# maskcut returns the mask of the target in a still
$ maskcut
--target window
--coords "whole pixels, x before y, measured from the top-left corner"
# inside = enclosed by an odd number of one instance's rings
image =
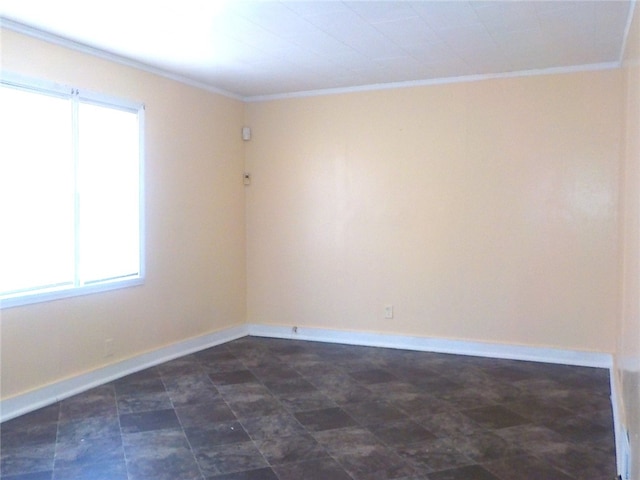
[[[0,85],[0,229],[0,306],[6,307],[140,284],[143,277],[142,220],[142,138],[143,106],[71,89],[2,76]]]

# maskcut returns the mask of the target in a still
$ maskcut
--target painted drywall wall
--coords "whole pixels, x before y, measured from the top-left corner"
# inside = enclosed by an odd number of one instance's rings
[[[621,72],[609,71],[508,79],[251,103],[245,111],[254,136],[246,148],[246,164],[254,179],[247,191],[248,322],[389,333],[613,353],[615,348],[618,269],[617,209],[621,127]],[[394,304],[394,319],[384,319],[384,305]]]
[[[618,328],[618,348],[616,358],[616,378],[622,394],[619,398],[623,422],[628,433],[631,447],[630,479],[640,478],[640,10],[636,7],[632,24],[628,37],[627,48],[623,65],[624,83],[624,140],[623,144],[622,207],[621,221],[623,246],[622,293],[621,319]]]
[[[0,314],[2,398],[7,398],[92,369],[187,339],[244,323],[246,290],[245,261],[244,188],[242,184],[243,144],[239,134],[243,119],[243,103],[150,74],[5,30],[1,32],[2,50],[2,68],[13,72],[146,103],[146,137],[145,181],[146,199],[146,283],[139,287],[2,310]],[[103,345],[106,338],[114,340],[114,357],[105,358]]]
[[[141,287],[1,311],[2,398],[198,335],[245,322],[320,327],[611,352],[615,346],[617,255],[616,222],[622,106],[620,73],[612,71],[491,81],[248,104],[244,117],[241,103],[139,71],[6,31],[1,32],[4,69],[145,102],[147,106],[147,283]],[[245,189],[238,181],[245,147],[247,169],[253,174],[253,184],[246,188],[248,245],[245,252]],[[238,132],[243,122],[252,125],[253,140],[242,145]],[[115,339],[115,357],[102,357],[105,338]],[[395,319],[382,318],[385,304],[394,304]],[[247,258],[250,289],[246,293]]]

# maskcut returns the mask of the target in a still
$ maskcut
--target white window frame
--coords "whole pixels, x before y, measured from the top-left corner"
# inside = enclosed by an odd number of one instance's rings
[[[79,284],[77,274],[73,285],[48,288],[0,296],[0,309],[15,307],[66,298],[108,291],[142,285],[145,280],[145,220],[144,163],[145,155],[144,144],[145,108],[144,104],[89,91],[73,87],[35,79],[11,72],[1,71],[0,76],[0,84],[30,92],[43,94],[72,99],[72,101],[88,103],[136,113],[138,118],[139,138],[138,204],[139,208],[139,272],[136,276],[103,280],[86,284]],[[77,103],[73,108],[77,110]],[[0,275],[2,269],[0,264]]]

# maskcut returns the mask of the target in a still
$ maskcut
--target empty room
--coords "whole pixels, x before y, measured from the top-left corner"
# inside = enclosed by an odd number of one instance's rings
[[[634,1],[156,1],[2,0],[0,15],[0,474],[1,480],[636,480],[640,479],[640,10]]]

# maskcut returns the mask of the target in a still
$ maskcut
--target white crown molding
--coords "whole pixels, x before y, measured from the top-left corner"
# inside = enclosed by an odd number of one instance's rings
[[[285,99],[310,97],[372,91],[471,82],[495,79],[561,74],[612,69],[618,68],[622,65],[620,61],[560,67],[526,70],[488,74],[470,75],[400,82],[373,84],[349,87],[323,89],[280,94],[249,96],[242,96],[187,77],[128,58],[77,42],[0,16],[0,27],[71,49],[164,77],[187,85],[248,103],[261,102]],[[630,26],[630,14],[625,35],[625,44]],[[635,5],[635,0],[633,0],[631,10]]]
[[[0,27],[28,36],[80,52],[153,74],[190,86],[233,99],[243,101],[243,97],[227,91],[199,81],[152,66],[142,62],[115,54],[68,39],[52,33],[29,26],[23,24],[0,16]]]
[[[463,83],[497,79],[501,79],[533,76],[566,74],[589,71],[606,70],[620,68],[620,61],[570,66],[497,73],[437,78],[431,79],[389,83],[327,89],[280,94],[246,97],[242,100],[248,103],[252,103],[286,99],[300,98],[363,92],[394,89]]]
[[[6,421],[98,386],[128,375],[201,350],[228,342],[247,335],[247,329],[244,324],[183,341],[149,352],[85,373],[68,378],[29,392],[5,399],[0,402],[0,422]]]

